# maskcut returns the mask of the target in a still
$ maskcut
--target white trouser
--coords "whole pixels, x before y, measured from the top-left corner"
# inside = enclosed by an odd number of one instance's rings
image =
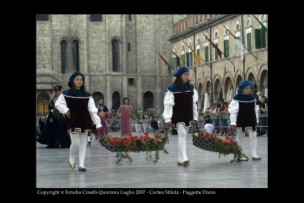
[[[70,133],[71,142],[69,160],[71,164],[73,164],[75,163],[75,159],[77,150],[79,150],[79,167],[80,167],[84,168],[84,164],[86,152],[87,144],[87,137],[88,131],[84,131],[86,132],[84,134],[80,134],[79,130],[75,133]]]
[[[250,144],[251,156],[253,157],[257,157],[256,151],[257,147],[257,135],[256,131],[254,131],[253,132],[252,127],[246,127],[245,130],[248,134],[250,139]],[[239,145],[243,148],[243,145],[242,145],[245,132],[242,131],[242,128],[238,127],[237,129],[236,127],[236,140]]]
[[[176,124],[177,128],[178,138],[178,162],[183,163],[183,162],[188,160],[188,158],[186,152],[186,137],[188,133],[189,127],[186,127],[184,122],[180,123],[180,122]]]

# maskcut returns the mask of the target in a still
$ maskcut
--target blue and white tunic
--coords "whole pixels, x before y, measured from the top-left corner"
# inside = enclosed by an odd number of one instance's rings
[[[246,95],[240,94],[236,94],[238,95],[235,95],[228,107],[228,111],[230,114],[230,121],[231,125],[236,125],[237,127],[241,127],[243,131],[245,131],[245,127],[251,127],[255,131],[256,126],[259,121],[258,113],[259,107],[256,103],[256,99],[253,94]]]
[[[179,89],[177,85],[173,84],[168,88],[164,100],[164,108],[163,117],[166,123],[171,121],[173,125],[175,125],[180,122],[184,122],[186,126],[190,126],[190,121],[197,120],[198,118],[197,105],[196,103],[198,99],[198,95],[196,90],[194,88],[193,91],[193,96],[190,88],[192,88],[187,84],[183,85],[185,92],[186,93],[182,93]]]

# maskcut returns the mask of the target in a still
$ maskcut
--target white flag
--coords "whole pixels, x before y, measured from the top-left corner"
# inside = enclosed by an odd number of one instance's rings
[[[243,61],[244,57],[244,47],[240,40],[238,39],[236,40],[237,46],[237,54],[240,55],[240,60]]]

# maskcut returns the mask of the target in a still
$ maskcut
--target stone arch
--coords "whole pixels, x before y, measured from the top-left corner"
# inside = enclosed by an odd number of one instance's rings
[[[222,81],[222,77],[221,79],[220,75],[216,74],[214,77],[213,82],[214,80],[213,85],[213,96],[214,100],[213,98],[214,103],[221,103],[223,99],[223,94]]]
[[[237,90],[239,85],[242,80],[244,80],[239,72],[237,75],[236,73],[235,79],[235,83],[234,81],[235,86],[234,93],[237,93]]]
[[[204,93],[203,89],[203,85],[201,81],[199,81],[198,86],[198,91],[197,89],[198,97],[198,109],[204,108],[203,107]]]
[[[143,109],[154,108],[154,96],[152,92],[150,91],[146,91],[143,96]]]
[[[70,39],[67,37],[64,36],[60,38],[59,41],[59,45],[60,45],[62,41],[66,41],[68,44],[69,46],[70,44]]]
[[[48,105],[50,98],[49,94],[45,91],[43,90],[42,92],[38,93],[37,100],[36,105],[37,103],[36,109],[37,107],[37,116],[45,116],[48,112]]]
[[[211,85],[211,78],[208,76],[205,78],[204,89],[205,94],[206,92],[210,95],[212,91],[211,90],[212,86]]]
[[[112,97],[112,109],[116,110],[115,111],[120,107],[121,103],[120,93],[118,91],[114,91],[116,92],[113,92]]]
[[[53,72],[50,71],[46,73],[41,73],[37,71],[36,85],[36,89],[39,90],[45,90],[47,94],[48,93],[51,94],[52,88],[52,86],[61,84],[60,85],[64,86],[57,77],[58,76],[54,76]],[[37,95],[35,96],[38,96],[38,92]]]
[[[68,71],[68,63],[69,65],[68,60],[69,56],[68,55],[68,41],[64,40],[61,40],[60,45],[60,49],[61,65],[61,73],[64,74]]]
[[[231,99],[227,97],[229,96],[228,93],[229,91],[233,90],[233,85],[232,80],[230,76],[226,76],[224,80],[224,100],[227,101]]]
[[[246,78],[245,76],[246,79],[245,80],[247,79],[248,81],[249,77],[250,74],[256,75],[253,73],[255,72],[253,68],[252,67],[248,67],[245,73]]]
[[[120,63],[121,57],[121,40],[117,37],[116,36],[111,39],[112,50],[111,48],[112,52],[112,71],[115,72],[120,72],[121,70],[120,65],[121,67],[121,61]]]
[[[99,99],[103,99],[104,101],[104,97],[103,93],[102,93],[98,91],[97,91],[93,93],[92,96],[94,100],[96,106],[98,103]]]
[[[203,92],[208,93],[209,103],[212,104],[211,100],[212,101],[213,101],[212,98],[211,91],[212,93],[211,79],[208,75],[205,79],[204,88],[205,91]],[[204,107],[205,98],[205,94],[204,93],[204,98],[203,100],[202,107]]]
[[[265,91],[266,87],[267,89],[266,91],[268,91],[268,74],[268,70],[266,65],[262,65],[262,67],[260,69],[258,79],[259,77],[259,91],[261,94],[259,95],[264,95],[269,93]]]
[[[248,75],[248,81],[249,79],[252,83],[253,81],[254,87],[254,88],[252,92],[253,95],[257,96],[258,88],[257,80],[256,79],[253,73],[254,72],[250,72]]]
[[[80,71],[80,39],[77,37],[73,37],[71,40],[71,54],[73,69],[75,71]]]

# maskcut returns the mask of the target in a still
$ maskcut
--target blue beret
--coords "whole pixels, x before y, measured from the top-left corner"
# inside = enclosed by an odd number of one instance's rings
[[[177,77],[179,75],[181,75],[185,73],[185,72],[189,72],[189,68],[185,67],[181,67],[174,72],[174,76]]]
[[[83,80],[83,84],[85,82],[85,78],[83,74],[81,72],[77,71],[75,72],[70,76],[68,84],[69,87],[72,88],[74,83],[73,83],[75,78],[80,75],[81,77],[82,75]]]
[[[254,84],[249,80],[245,80],[241,82],[238,88],[238,93],[242,94],[240,93],[242,93],[244,88],[248,86],[252,86],[251,87],[252,92],[254,88]]]

